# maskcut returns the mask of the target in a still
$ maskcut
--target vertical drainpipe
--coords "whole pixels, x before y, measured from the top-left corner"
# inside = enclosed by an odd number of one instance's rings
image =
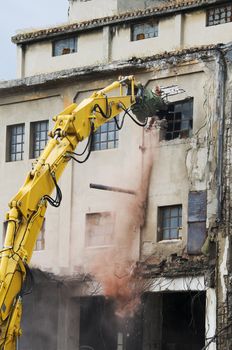
[[[217,49],[217,57],[216,61],[218,72],[217,77],[218,81],[217,88],[216,113],[219,121],[218,136],[218,145],[217,156],[218,160],[217,171],[217,222],[221,222],[222,216],[222,207],[223,185],[223,158],[224,136],[224,126],[225,122],[224,118],[225,114],[225,94],[226,72],[226,64],[224,56],[222,50]]]

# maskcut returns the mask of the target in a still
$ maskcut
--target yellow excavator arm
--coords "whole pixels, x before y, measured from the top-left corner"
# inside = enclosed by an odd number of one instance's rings
[[[89,137],[87,145],[90,149],[93,134],[99,127],[124,111],[128,114],[128,108],[132,106],[144,105],[144,92],[141,85],[136,84],[133,75],[112,83],[107,87],[93,94],[78,105],[73,103],[61,113],[53,118],[55,122],[53,130],[49,133],[50,139],[42,153],[27,176],[26,181],[9,204],[9,211],[6,216],[7,224],[8,222],[4,246],[0,253],[0,350],[15,350],[18,337],[21,333],[20,323],[22,311],[22,297],[25,293],[25,286],[29,271],[28,265],[31,259],[35,243],[42,226],[48,202],[54,206],[59,206],[62,196],[60,189],[57,183],[69,160],[75,157],[75,150],[79,142]],[[155,105],[159,107],[164,103],[157,95]],[[116,96],[106,95],[115,90],[117,92]],[[56,189],[56,198],[49,197]],[[127,93],[123,92],[127,86]]]

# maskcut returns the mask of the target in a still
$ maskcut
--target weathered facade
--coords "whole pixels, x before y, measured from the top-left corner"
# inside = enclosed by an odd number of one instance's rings
[[[148,121],[146,128],[140,128],[129,118],[125,119],[124,128],[118,133],[114,124],[102,131],[95,139],[95,147],[88,162],[82,165],[70,162],[60,183],[64,199],[59,209],[50,208],[32,260],[35,277],[34,293],[25,297],[23,326],[24,334],[20,342],[20,348],[79,349],[155,350],[194,349],[224,350],[232,348],[231,280],[230,195],[231,167],[231,114],[232,58],[231,53],[232,5],[227,1],[216,0],[166,1],[120,1],[70,0],[69,23],[63,26],[18,34],[12,39],[18,47],[18,79],[0,83],[1,136],[2,140],[0,158],[2,195],[0,199],[0,212],[5,213],[10,197],[17,191],[43,142],[44,123],[73,101],[78,103],[94,91],[107,85],[121,75],[133,75],[147,87],[178,85],[181,93],[166,97],[169,106],[167,113]],[[91,189],[90,182],[135,191],[136,195]],[[4,239],[4,218],[2,214],[2,239]],[[38,150],[33,140],[38,137]],[[12,134],[17,141],[12,145]]]

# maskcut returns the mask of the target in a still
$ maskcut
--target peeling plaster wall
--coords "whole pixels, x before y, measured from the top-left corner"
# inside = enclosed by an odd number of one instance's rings
[[[155,129],[152,133],[153,168],[151,179],[146,216],[146,222],[142,235],[143,245],[142,252],[144,259],[154,252],[159,261],[173,253],[181,254],[186,245],[187,235],[187,209],[188,191],[193,190],[208,190],[208,224],[216,215],[214,178],[215,166],[215,150],[216,144],[212,137],[212,130],[214,130],[214,106],[211,100],[215,93],[215,74],[214,63],[206,63],[196,60],[182,65],[181,59],[177,65],[165,64],[161,70],[158,66],[149,71],[138,74],[137,79],[150,87],[158,84],[165,86],[175,83],[186,90],[185,94],[177,99],[194,96],[193,137],[189,139],[178,139],[171,141],[159,141],[159,131]],[[86,247],[85,236],[85,214],[93,212],[110,211],[116,212],[120,223],[123,214],[123,207],[120,203],[129,204],[131,199],[126,195],[90,189],[88,184],[93,183],[132,189],[136,190],[143,181],[142,165],[147,156],[150,145],[148,141],[148,133],[143,134],[143,130],[127,119],[124,127],[120,132],[118,149],[92,152],[89,162],[80,166],[70,163],[61,181],[64,198],[60,209],[56,210],[49,208],[46,224],[45,251],[35,252],[32,262],[35,266],[55,273],[70,274],[82,271],[99,249]],[[52,93],[58,97],[52,99],[46,98],[40,99],[36,102],[24,102],[15,104],[9,97],[7,105],[1,107],[2,137],[4,141],[2,145],[2,175],[6,178],[10,192],[5,194],[0,201],[3,214],[11,195],[15,193],[23,181],[25,174],[25,165],[28,170],[32,161],[28,160],[29,120],[43,120],[53,115],[72,102],[72,98],[78,90],[77,103],[89,95],[95,89],[102,88],[113,80],[100,80],[82,82],[51,91],[44,91],[43,95],[47,97]],[[183,204],[183,220],[182,239],[170,242],[157,242],[157,206]],[[13,163],[5,163],[5,139],[6,125],[26,120],[25,161]],[[139,259],[139,235],[137,234],[134,243],[134,253],[135,259]],[[17,97],[18,101],[33,98],[32,94]],[[19,175],[16,179],[10,175],[17,170]],[[128,148],[128,137],[130,141]]]
[[[208,205],[207,210],[207,224],[214,222],[217,212],[216,186],[215,182],[214,173],[216,169],[216,161],[215,154],[217,148],[216,137],[213,133],[215,128],[217,129],[217,121],[215,113],[215,104],[212,100],[216,93],[215,76],[211,73],[214,68],[214,64],[207,64],[203,65],[199,63],[192,67],[191,72],[191,80],[188,72],[188,68],[179,66],[175,77],[168,78],[170,73],[172,76],[172,71],[166,71],[167,77],[164,70],[162,80],[158,79],[155,83],[162,86],[167,86],[175,83],[187,92],[177,99],[182,99],[188,96],[194,97],[193,122],[193,136],[189,139],[179,139],[158,142],[154,150],[154,162],[149,192],[146,224],[143,231],[143,251],[144,257],[154,254],[158,260],[167,257],[170,253],[175,254],[182,255],[186,250],[188,226],[188,218],[187,214],[188,210],[188,195],[189,191],[196,191],[207,190],[207,201]],[[157,241],[158,213],[158,206],[175,205],[181,203],[183,207],[182,228],[181,233],[182,239],[167,241]],[[153,136],[159,139],[159,132],[155,131]],[[145,141],[145,147],[149,147],[149,143]],[[199,91],[204,92],[199,95]]]

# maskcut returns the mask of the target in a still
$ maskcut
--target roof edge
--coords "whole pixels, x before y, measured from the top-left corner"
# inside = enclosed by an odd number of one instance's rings
[[[35,31],[27,32],[23,32],[13,36],[11,39],[13,43],[18,44],[24,44],[26,43],[40,41],[59,36],[65,35],[68,33],[76,33],[103,27],[107,25],[112,25],[121,23],[130,22],[139,19],[148,18],[152,16],[157,17],[168,15],[174,13],[193,10],[210,6],[214,4],[220,4],[226,2],[226,0],[173,0],[169,5],[165,4],[158,7],[151,7],[144,10],[138,10],[131,12],[127,12],[113,16],[98,18],[91,20],[87,21],[70,23],[54,27],[40,29]]]
[[[13,91],[14,93],[23,91],[27,91],[34,88],[39,88],[45,86],[52,87],[57,86],[57,83],[61,83],[67,81],[76,81],[77,78],[84,80],[86,79],[104,75],[121,74],[126,71],[130,70],[131,72],[135,72],[154,67],[154,63],[163,66],[159,61],[165,61],[171,64],[178,58],[185,56],[185,62],[192,60],[194,58],[207,58],[212,57],[212,52],[216,50],[222,50],[229,47],[229,45],[219,44],[217,45],[204,45],[204,46],[188,48],[176,51],[165,52],[144,58],[138,57],[134,57],[128,60],[112,62],[107,65],[87,66],[79,68],[75,68],[32,76],[20,79],[11,80],[0,82],[0,91],[2,96]],[[230,48],[232,46],[231,42]]]

